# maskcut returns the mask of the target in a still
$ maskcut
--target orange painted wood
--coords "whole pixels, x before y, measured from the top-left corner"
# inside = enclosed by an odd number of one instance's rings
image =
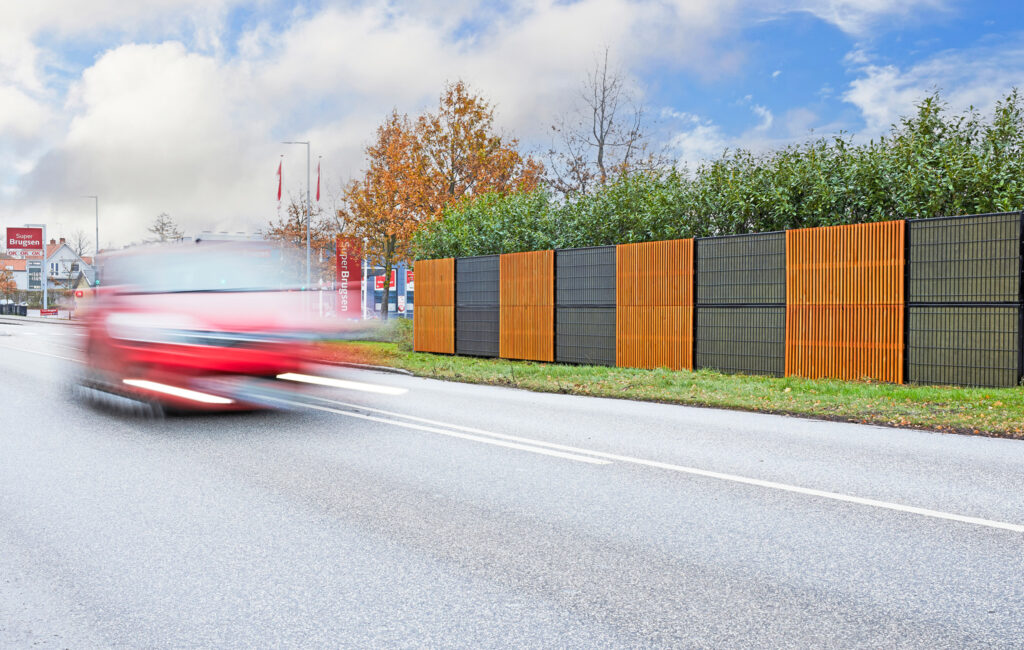
[[[622,367],[692,369],[693,347],[693,239],[687,239],[616,246],[616,365]]]
[[[786,232],[787,281],[786,374],[815,378],[860,379],[869,378],[902,384],[905,221],[879,223],[792,230]]]
[[[414,266],[416,284],[415,305],[413,310],[414,320],[414,351],[454,354],[455,342],[454,331],[454,289],[455,267],[453,257],[444,259],[417,261]]]
[[[414,309],[422,305],[427,306],[454,306],[455,259],[451,258],[424,260],[415,262],[414,268],[416,285],[415,292],[415,304]]]
[[[499,354],[501,358],[546,361],[554,361],[554,250],[500,255],[499,302]]]
[[[414,350],[421,352],[427,352],[449,354],[454,354],[454,306],[432,306],[416,305],[414,309]]]

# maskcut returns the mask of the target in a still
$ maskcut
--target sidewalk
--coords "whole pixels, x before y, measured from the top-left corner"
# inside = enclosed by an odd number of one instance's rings
[[[11,323],[17,324],[32,323],[52,323],[68,325],[69,324],[79,324],[80,320],[74,319],[51,317],[40,317],[4,315],[0,315],[0,323],[10,324]]]

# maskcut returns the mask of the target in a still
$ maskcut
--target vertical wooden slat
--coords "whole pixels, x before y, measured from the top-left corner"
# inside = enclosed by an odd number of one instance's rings
[[[693,239],[634,244],[619,245],[616,249],[616,365],[622,367],[692,369],[693,357]]]
[[[506,254],[500,257],[499,353],[502,358],[547,361],[554,361],[554,250]]]
[[[853,379],[870,378],[902,384],[903,316],[903,278],[905,221],[830,227],[787,231],[787,308],[786,375]]]
[[[455,267],[453,258],[442,259],[417,261],[414,266],[416,281],[416,302],[413,310],[414,322],[414,351],[455,354],[454,323],[454,289]]]

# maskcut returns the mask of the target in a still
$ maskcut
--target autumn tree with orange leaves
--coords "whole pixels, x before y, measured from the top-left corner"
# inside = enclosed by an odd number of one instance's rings
[[[421,191],[425,218],[439,217],[444,209],[464,198],[490,193],[504,194],[535,189],[544,175],[543,165],[530,157],[523,158],[517,151],[518,140],[514,138],[503,139],[494,129],[494,110],[486,100],[472,93],[463,81],[448,84],[441,96],[438,112],[422,115],[416,122],[416,135],[427,163]]]
[[[366,254],[372,263],[383,267],[387,279],[399,261],[410,261],[412,236],[420,224],[440,217],[446,208],[466,198],[491,193],[504,194],[535,189],[543,175],[543,166],[529,157],[524,158],[517,151],[518,141],[513,138],[505,139],[495,131],[493,109],[487,101],[471,92],[462,81],[447,84],[441,96],[437,113],[425,113],[414,121],[395,110],[377,130],[375,142],[366,149],[367,170],[361,179],[351,181],[345,189],[339,218],[344,224],[344,234],[364,240]],[[390,283],[385,281],[381,316],[387,320]]]
[[[398,262],[409,259],[411,236],[423,214],[422,179],[425,173],[426,162],[408,117],[394,111],[377,130],[376,141],[366,149],[368,164],[363,178],[351,181],[343,192],[343,208],[338,212],[345,225],[345,233],[364,240],[364,252],[371,263],[384,267],[384,277],[388,278]],[[390,282],[385,281],[381,317],[386,320],[388,316]]]

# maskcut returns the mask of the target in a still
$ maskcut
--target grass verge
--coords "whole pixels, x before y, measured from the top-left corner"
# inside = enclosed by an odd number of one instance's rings
[[[1001,389],[903,385],[881,383],[733,375],[706,370],[690,371],[650,370],[528,362],[415,353],[400,344],[381,342],[349,342],[324,345],[324,359],[404,368],[417,376],[464,382],[515,387],[537,391],[638,400],[802,416],[834,420],[1024,439],[1024,388]]]

